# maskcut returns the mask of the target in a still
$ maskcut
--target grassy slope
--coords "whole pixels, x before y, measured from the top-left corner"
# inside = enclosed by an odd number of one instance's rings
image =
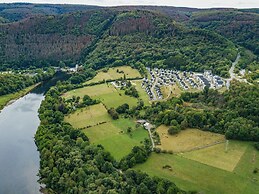
[[[244,154],[241,158],[233,172],[226,171],[221,169],[217,168],[192,160],[185,158],[181,155],[157,154],[152,154],[146,163],[136,166],[135,169],[141,170],[151,175],[156,176],[162,177],[170,180],[174,182],[181,188],[187,190],[195,190],[200,191],[204,193],[230,193],[228,194],[236,193],[236,194],[240,193],[253,194],[257,192],[259,188],[259,186],[257,182],[259,175],[252,173],[254,167],[259,165],[259,161],[254,159],[254,163],[251,166],[251,159],[258,158],[259,155],[252,146],[247,143],[248,148],[246,150]],[[161,168],[165,165],[172,165],[172,171]],[[250,160],[250,164],[246,163]]]
[[[17,99],[23,96],[33,89],[36,86],[34,85],[29,87],[28,87],[18,92],[14,93],[1,96],[0,97],[0,110],[3,109],[6,104],[12,100]]]
[[[135,69],[134,69],[129,66],[123,66],[119,67],[109,68],[108,72],[99,71],[97,75],[92,79],[86,82],[86,84],[95,83],[105,80],[113,80],[123,78],[125,73],[126,79],[127,78],[136,78],[141,77],[140,73]],[[117,70],[121,71],[125,72],[123,73],[118,73]]]
[[[90,86],[70,91],[64,94],[63,97],[67,98],[71,98],[73,96],[80,96],[81,98],[85,95],[88,95],[93,98],[101,100],[103,104],[105,104],[107,108],[111,108],[112,107],[116,108],[120,105],[127,103],[131,106],[137,105],[137,100],[136,98],[125,95],[123,90],[116,89],[113,85],[109,84],[99,84],[101,85]]]
[[[142,99],[144,103],[146,106],[150,105],[149,97],[145,90],[141,87],[142,80],[135,80],[130,82],[136,87],[136,89],[138,92],[140,99]]]

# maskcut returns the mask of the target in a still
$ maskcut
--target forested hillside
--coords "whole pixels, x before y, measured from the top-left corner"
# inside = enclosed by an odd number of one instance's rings
[[[21,21],[10,24],[0,25],[0,40],[1,44],[0,55],[1,66],[14,67],[45,66],[49,64],[54,65],[58,65],[60,61],[66,62],[68,64],[75,62],[80,58],[82,50],[88,46],[97,39],[98,35],[102,32],[107,24],[112,19],[113,15],[110,11],[94,12],[90,12],[84,13],[77,13],[54,16],[35,16],[27,18]]]
[[[216,32],[238,44],[254,52],[258,57],[259,55],[259,15],[258,13],[242,12],[238,10],[209,10],[207,11],[199,12],[193,14],[189,22],[190,24],[198,27]]]
[[[155,13],[146,11],[131,11],[129,12],[123,12],[118,14],[112,25],[103,38],[98,43],[95,49],[86,58],[86,65],[97,68],[114,65],[112,66],[124,65],[147,66],[171,68],[195,71],[202,71],[205,69],[212,69],[215,73],[226,76],[231,63],[235,58],[237,54],[237,51],[234,44],[218,34],[203,30],[193,29],[189,29],[177,22],[171,21],[171,19]]]
[[[136,67],[153,66],[178,69],[182,70],[201,71],[205,69],[211,69],[216,74],[227,77],[229,69],[237,54],[237,45],[242,46],[258,55],[258,14],[253,10],[220,9],[206,10],[187,8],[144,6],[135,6],[105,8],[88,6],[17,4],[0,4],[0,69],[13,68],[25,68],[31,66],[39,67],[52,65],[57,66],[81,64],[96,69],[106,66],[130,65]],[[255,57],[242,49],[240,67],[245,68],[249,65],[250,70],[257,69]]]

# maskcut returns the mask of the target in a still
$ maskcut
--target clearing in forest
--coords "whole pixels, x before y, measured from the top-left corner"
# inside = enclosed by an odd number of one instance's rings
[[[259,152],[253,147],[252,143],[246,142],[230,141],[229,145],[236,145],[247,146],[247,148],[237,164],[235,170],[232,172],[218,168],[196,161],[189,159],[184,156],[180,154],[157,154],[153,153],[148,159],[145,163],[135,166],[134,169],[143,171],[150,175],[167,179],[175,183],[179,187],[184,190],[191,190],[198,191],[198,193],[207,193],[216,194],[220,193],[225,194],[230,194],[234,193],[239,194],[243,193],[247,194],[251,194],[258,193],[259,187],[258,181],[259,179],[259,173],[253,173],[253,170],[257,167],[258,169],[259,162],[258,158],[259,156]],[[207,158],[211,157],[211,161],[218,159],[216,158],[222,156],[216,156],[206,155]],[[225,161],[231,163],[232,157],[226,158],[222,157]],[[168,165],[171,168],[163,168]]]

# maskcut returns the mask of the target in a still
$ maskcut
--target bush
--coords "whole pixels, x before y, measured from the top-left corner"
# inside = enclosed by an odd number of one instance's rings
[[[173,135],[179,133],[181,130],[179,126],[180,125],[175,125],[177,126],[172,126],[168,129],[168,133],[171,135]]]

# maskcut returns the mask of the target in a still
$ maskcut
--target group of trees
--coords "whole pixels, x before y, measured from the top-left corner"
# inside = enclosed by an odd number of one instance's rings
[[[145,161],[148,155],[149,150],[148,141],[141,147],[135,147],[130,155],[126,157],[120,162],[116,162],[110,154],[104,150],[102,146],[90,144],[88,138],[79,130],[74,129],[70,124],[64,122],[63,118],[67,111],[65,100],[60,95],[63,88],[58,86],[49,90],[46,95],[45,99],[42,103],[39,112],[41,123],[35,136],[36,144],[40,153],[40,159],[39,182],[45,184],[46,188],[49,192],[62,193],[134,193],[166,193],[170,194],[185,193],[176,187],[172,182],[158,178],[152,178],[145,174],[133,170],[127,169],[137,163]],[[85,99],[88,100],[87,96]]]
[[[127,95],[137,98],[139,97],[138,91],[136,90],[135,86],[130,86],[130,87],[125,89],[125,95]]]
[[[73,97],[65,101],[65,106],[63,103],[62,106],[67,109],[69,110],[65,112],[67,114],[72,112],[78,108],[82,108],[92,105],[100,103],[100,101],[98,100],[93,99],[89,96],[88,95],[84,95],[82,99],[81,100],[79,96],[75,97],[77,96],[71,96]]]
[[[26,87],[30,86],[39,82],[42,81],[46,80],[50,78],[54,75],[54,71],[52,69],[48,69],[47,71],[38,70],[37,73],[32,73],[34,74],[30,76],[25,74],[20,74],[12,73],[0,74],[0,95],[3,95],[12,93],[17,92],[25,88]]]

